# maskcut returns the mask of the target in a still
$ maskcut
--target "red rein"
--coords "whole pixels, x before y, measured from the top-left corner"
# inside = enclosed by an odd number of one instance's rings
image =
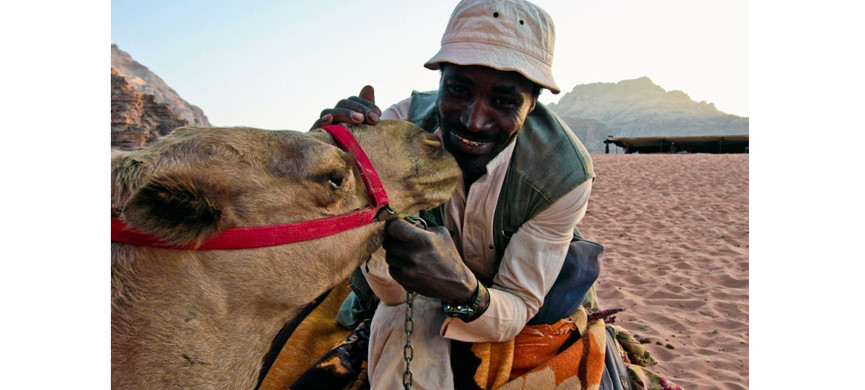
[[[323,126],[345,150],[354,156],[372,202],[369,206],[343,215],[293,223],[277,225],[235,228],[228,229],[208,240],[198,247],[193,244],[177,245],[165,243],[155,236],[142,232],[127,225],[121,219],[111,218],[111,241],[140,246],[200,250],[245,249],[281,245],[320,238],[372,223],[380,209],[387,206],[389,202],[383,186],[374,168],[366,155],[351,133],[341,125]]]

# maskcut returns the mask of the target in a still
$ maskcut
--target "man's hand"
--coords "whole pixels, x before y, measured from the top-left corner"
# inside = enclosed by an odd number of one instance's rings
[[[434,227],[429,230],[424,230],[400,219],[395,219],[388,222],[383,247],[386,252],[386,258],[391,276],[407,290],[416,292],[427,297],[437,298],[448,304],[469,304],[476,292],[478,280],[462,260],[448,231],[443,227]]]
[[[312,129],[335,123],[348,123],[355,124],[366,123],[371,125],[375,125],[379,122],[382,111],[375,105],[374,90],[372,86],[367,85],[363,87],[358,96],[353,96],[339,101],[335,108],[326,109],[321,112],[320,117],[313,125]]]

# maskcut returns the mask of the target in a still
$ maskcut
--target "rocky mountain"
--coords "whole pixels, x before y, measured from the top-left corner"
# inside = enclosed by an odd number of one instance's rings
[[[116,69],[111,68],[111,146],[118,149],[129,150],[141,148],[169,133],[176,128],[189,123],[175,112],[169,104],[158,103],[154,95],[145,94],[132,87],[126,77],[122,76]]]
[[[677,90],[667,91],[655,84],[647,76],[632,80],[624,80],[617,83],[595,83],[578,85],[571,91],[565,94],[558,102],[548,106],[562,118],[592,153],[602,153],[604,149],[603,141],[607,136],[630,137],[724,135],[741,135],[748,134],[749,126],[748,118],[724,113],[720,111],[711,103],[693,101],[686,93]]]
[[[155,96],[156,102],[169,104],[173,110],[191,125],[211,126],[206,116],[200,108],[187,102],[174,90],[170,87],[158,76],[152,72],[145,66],[137,62],[127,53],[121,50],[116,44],[111,44],[111,67],[117,70],[119,75],[127,78],[129,84],[142,93]]]

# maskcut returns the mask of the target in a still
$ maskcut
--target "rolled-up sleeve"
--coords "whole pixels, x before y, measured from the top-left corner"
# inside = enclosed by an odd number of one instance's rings
[[[503,255],[499,270],[493,280],[494,285],[490,289],[490,306],[479,318],[467,323],[455,318],[447,318],[441,329],[441,336],[467,342],[505,341],[515,337],[538,311],[546,294],[550,290],[560,271],[573,233],[573,228],[585,215],[592,184],[591,179],[572,190],[521,226],[511,239]]]
[[[406,291],[389,273],[388,266],[385,259],[385,249],[379,248],[361,267],[362,272],[372,290],[379,299],[386,304],[391,306],[398,305],[405,302],[406,298]]]

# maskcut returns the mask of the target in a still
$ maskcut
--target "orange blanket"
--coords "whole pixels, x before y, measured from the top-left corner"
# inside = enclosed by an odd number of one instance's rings
[[[499,343],[474,343],[470,350],[481,361],[475,372],[474,381],[477,387],[484,389],[546,389],[597,388],[600,384],[604,366],[604,352],[606,345],[606,340],[603,320],[598,320],[587,323],[587,313],[582,309],[569,318],[550,325],[539,325],[527,326],[511,341]]]
[[[468,343],[452,342],[452,364],[456,388],[509,390],[514,389],[598,389],[603,375],[606,344],[606,324],[601,320],[588,321],[588,314],[583,307],[573,315],[552,325],[528,325],[514,340],[498,343]],[[301,324],[290,337],[260,387],[264,390],[299,389],[351,389],[368,388],[366,373],[366,356],[370,322],[365,321],[352,331],[338,326],[334,319],[341,303],[349,291],[347,285],[340,285]],[[673,383],[640,366],[655,364],[654,359],[621,327],[610,325],[614,331],[617,347],[627,360],[632,389],[681,389]]]

